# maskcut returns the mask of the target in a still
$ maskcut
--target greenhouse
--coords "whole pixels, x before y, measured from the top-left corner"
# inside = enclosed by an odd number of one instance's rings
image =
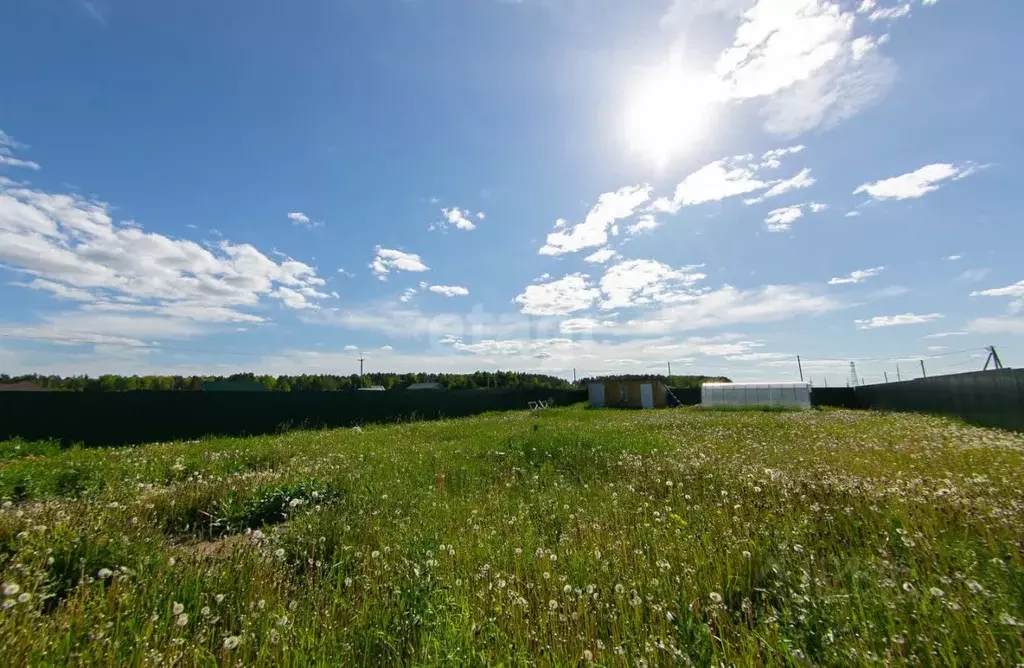
[[[701,407],[721,407],[725,406],[740,407],[744,406],[757,407],[784,407],[811,408],[811,387],[809,383],[778,382],[780,383],[706,383],[702,385]]]

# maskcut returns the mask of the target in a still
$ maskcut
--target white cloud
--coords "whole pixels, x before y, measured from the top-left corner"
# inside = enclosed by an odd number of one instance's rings
[[[974,282],[979,281],[989,274],[991,270],[987,268],[975,268],[977,269],[964,270],[956,279],[962,281]]]
[[[459,230],[470,231],[475,230],[477,226],[471,218],[475,217],[479,220],[484,220],[486,215],[482,212],[474,212],[456,207],[454,208],[441,208],[442,220],[430,226],[429,230],[442,229],[446,229],[450,227],[454,227]]]
[[[865,193],[874,199],[878,200],[919,198],[938,189],[943,182],[949,180],[958,180],[969,176],[977,171],[978,167],[969,164],[959,167],[946,163],[935,163],[923,167],[909,173],[875,182],[863,184],[856,189],[853,194]]]
[[[400,294],[399,298],[399,302],[404,303],[409,303],[412,299],[418,292],[416,288],[407,288]]]
[[[301,212],[291,212],[286,215],[294,224],[301,225],[307,225],[311,222],[310,218]]]
[[[633,236],[654,229],[658,226],[658,222],[653,214],[644,214],[637,217],[636,222],[635,222],[626,228],[626,233],[631,236]]]
[[[828,284],[833,285],[854,284],[858,284],[881,273],[886,268],[881,266],[872,268],[860,270],[855,270],[845,277],[836,277],[829,280]]]
[[[945,317],[941,313],[921,314],[907,313],[905,314],[890,316],[876,316],[869,319],[855,320],[859,329],[871,329],[887,327],[920,324],[934,321]]]
[[[797,189],[801,189],[809,187],[816,183],[816,179],[811,176],[811,169],[805,168],[789,179],[777,182],[760,197],[744,201],[747,204],[755,204],[763,201],[766,199],[778,196]]]
[[[795,205],[771,210],[765,219],[765,223],[770,231],[775,232],[787,231],[794,222],[803,216],[802,205]]]
[[[641,259],[623,261],[609,268],[600,280],[600,288],[603,295],[600,307],[604,310],[678,301],[682,299],[693,298],[692,286],[704,279],[705,275],[696,271],[697,266],[689,266],[676,269],[657,261]]]
[[[860,217],[862,214],[858,211],[849,211],[843,216],[848,218],[855,217]]]
[[[878,46],[879,41],[872,36],[868,35],[855,38],[850,44],[851,54],[854,61],[860,61]]]
[[[39,323],[25,324],[0,324],[0,335],[7,338],[42,341],[67,345],[105,345],[135,347],[154,347],[155,340],[180,339],[205,334],[206,330],[201,323],[189,318],[169,317],[162,314],[89,313],[80,311],[68,311],[46,315]]]
[[[672,199],[660,198],[653,203],[651,210],[658,212],[677,213],[681,207],[719,201],[732,197],[768,189],[763,196],[746,200],[746,204],[753,204],[795,189],[808,187],[815,182],[808,169],[804,169],[789,179],[766,179],[760,175],[763,169],[776,169],[781,166],[780,158],[798,153],[805,148],[801,145],[766,151],[759,160],[750,154],[723,158],[705,165],[687,176],[676,188]]]
[[[562,321],[559,325],[559,331],[564,334],[591,332],[605,328],[614,326],[614,321],[608,320],[598,320],[594,318],[571,318]]]
[[[828,205],[821,203],[811,202],[807,205],[812,213],[819,213],[824,211],[828,209]]]
[[[250,245],[221,241],[206,248],[192,241],[146,232],[136,223],[114,223],[107,204],[66,194],[53,194],[8,182],[0,183],[0,263],[34,278],[25,286],[52,292],[58,297],[85,302],[84,310],[144,314],[212,323],[265,321],[265,316],[249,313],[246,309],[259,306],[264,299],[276,300],[288,308],[307,309],[329,296],[320,290],[325,283],[311,266],[288,258],[275,262]]]
[[[421,260],[419,255],[392,249],[388,249],[376,246],[376,256],[369,266],[379,280],[386,280],[388,274],[393,271],[422,272],[430,270]]]
[[[637,334],[672,334],[678,332],[713,328],[747,323],[768,322],[787,319],[795,316],[828,312],[842,307],[842,303],[828,297],[813,294],[798,286],[780,285],[768,285],[757,289],[743,290],[728,285],[719,289],[698,294],[691,299],[678,304],[667,306],[643,318],[631,320],[620,326],[618,331]]]
[[[802,152],[805,148],[805,145],[794,145],[794,146],[770,150],[766,152],[762,155],[760,167],[775,169],[781,167],[781,163],[780,158],[785,156]]]
[[[940,332],[927,335],[923,338],[928,339],[936,339],[945,338],[953,336],[963,336],[968,334],[968,332],[962,331],[954,331],[950,332]]]
[[[526,287],[523,293],[515,297],[513,302],[520,305],[522,314],[542,316],[563,315],[587,309],[600,297],[600,291],[591,286],[586,274],[574,273],[550,282],[530,285]]]
[[[34,170],[40,170],[40,165],[35,162],[18,158],[14,155],[14,151],[28,148],[28,146],[17,141],[7,134],[2,130],[0,130],[0,166],[26,168]]]
[[[651,187],[646,185],[626,186],[617,191],[602,194],[583,222],[575,225],[568,232],[562,231],[566,225],[565,220],[556,221],[555,226],[556,231],[548,234],[546,243],[538,252],[542,255],[559,255],[576,252],[587,248],[603,246],[608,242],[608,230],[616,221],[631,217],[639,207],[649,200],[651,195]]]
[[[1024,297],[1024,280],[1004,287],[972,292],[970,296],[995,296],[1018,297]]]
[[[724,158],[708,164],[689,175],[677,186],[673,201],[676,210],[682,206],[690,206],[724,199],[764,189],[770,186],[757,177],[757,165],[751,164],[747,156],[735,158]]]
[[[987,317],[975,319],[968,324],[968,329],[971,333],[994,334],[1024,334],[1024,317],[1018,316],[999,316],[995,317]]]
[[[353,345],[346,345],[344,348],[345,351],[354,352],[354,351],[358,351],[359,349],[357,346]]]
[[[466,287],[459,286],[433,285],[428,288],[432,292],[443,295],[447,297],[464,296],[469,295],[469,291]]]
[[[907,3],[902,5],[874,10],[868,15],[868,19],[873,22],[886,20],[891,21],[906,17],[910,14],[911,8],[911,4]]]
[[[380,347],[380,350],[384,352],[391,352],[395,349],[390,345],[385,345]]]
[[[878,0],[862,0],[856,11],[859,14],[865,14],[869,13],[875,9]]]
[[[603,264],[613,259],[617,258],[619,254],[611,248],[605,247],[584,258],[585,262],[597,264]]]
[[[33,161],[20,159],[18,158],[0,153],[0,166],[18,167],[36,170],[40,170],[40,165]]]
[[[732,46],[719,55],[715,69],[734,97],[742,99],[772,95],[810,77],[837,56],[842,44],[848,40],[854,24],[853,15],[841,11],[838,5],[822,0],[758,0],[743,16]]]
[[[36,278],[29,282],[16,282],[11,284],[32,289],[50,291],[55,298],[75,301],[88,302],[96,301],[98,297],[86,290],[70,287],[61,283],[39,278]]]
[[[896,82],[897,69],[892,60],[880,54],[877,49],[854,51],[853,41],[836,43],[838,55],[812,76],[772,96],[763,107],[761,114],[766,131],[781,136],[793,136],[819,127],[827,129],[835,126],[875,104]],[[886,41],[880,38],[877,45]]]
[[[951,255],[944,258],[950,261],[956,261],[960,260],[964,256],[960,255]]]

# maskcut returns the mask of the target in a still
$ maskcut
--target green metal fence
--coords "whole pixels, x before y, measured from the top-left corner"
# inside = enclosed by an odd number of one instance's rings
[[[74,392],[0,392],[0,439],[19,437],[29,440],[54,439],[66,444],[79,443],[89,446],[118,445],[203,437],[207,435],[256,435],[298,428],[346,427],[364,423],[461,417],[485,412],[525,409],[530,401],[553,399],[555,405],[567,405],[586,400],[586,390],[546,390],[499,389],[434,392],[301,392],[283,393],[153,391],[96,393]]]

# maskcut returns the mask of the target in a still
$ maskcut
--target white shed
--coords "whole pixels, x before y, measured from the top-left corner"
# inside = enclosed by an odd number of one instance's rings
[[[811,408],[811,387],[809,383],[778,382],[779,383],[703,383],[702,388],[701,406],[706,407],[737,406]]]

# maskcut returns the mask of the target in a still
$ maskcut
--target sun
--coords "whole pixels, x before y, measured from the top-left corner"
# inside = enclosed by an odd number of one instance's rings
[[[675,156],[693,146],[709,128],[713,108],[719,99],[712,77],[689,72],[678,66],[667,66],[659,69],[643,78],[630,95],[626,123],[626,138],[629,148],[662,169]]]

